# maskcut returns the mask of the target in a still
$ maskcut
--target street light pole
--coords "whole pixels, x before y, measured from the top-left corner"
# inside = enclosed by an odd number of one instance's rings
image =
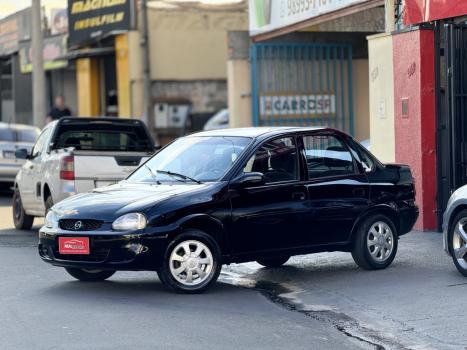
[[[140,44],[142,56],[143,101],[143,119],[146,123],[157,144],[157,135],[155,129],[154,114],[152,101],[151,82],[150,59],[150,50],[148,38],[148,21],[147,0],[141,0],[141,23]]]
[[[43,36],[42,23],[41,0],[32,0],[31,13],[31,26],[32,56],[32,62],[33,70],[32,74],[33,92],[33,124],[38,127],[42,127],[44,124],[46,116],[46,100],[45,77],[43,62]]]

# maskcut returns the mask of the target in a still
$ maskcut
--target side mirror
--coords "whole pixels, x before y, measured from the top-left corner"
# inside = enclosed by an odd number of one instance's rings
[[[264,174],[260,172],[250,172],[248,173],[244,173],[238,176],[231,181],[231,185],[238,187],[260,186],[264,184],[265,182]]]
[[[15,152],[15,157],[18,159],[28,159],[29,155],[29,153],[27,149],[21,148],[22,149],[17,149]]]

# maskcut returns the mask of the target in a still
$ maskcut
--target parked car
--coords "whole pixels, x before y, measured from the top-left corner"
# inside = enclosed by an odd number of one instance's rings
[[[34,217],[44,216],[47,210],[54,204],[74,194],[86,192],[95,188],[115,183],[123,179],[151,156],[155,150],[154,143],[145,126],[140,120],[117,118],[70,118],[61,119],[50,123],[44,128],[31,151],[27,149],[16,149],[16,159],[26,160],[16,177],[14,188],[13,203],[13,216],[15,227],[19,229],[30,229],[33,223]]]
[[[445,251],[451,256],[456,267],[461,274],[467,277],[467,196],[467,186],[463,186],[454,192],[449,199],[443,218],[443,239]]]
[[[383,165],[363,147],[346,134],[332,129],[316,128],[282,127],[233,129],[202,132],[178,139],[164,148],[125,180],[117,184],[66,199],[51,208],[40,231],[39,254],[44,261],[64,268],[74,277],[83,281],[98,281],[111,277],[116,270],[155,270],[164,284],[178,291],[189,292],[203,292],[217,280],[222,264],[256,261],[267,267],[279,267],[294,255],[330,251],[351,252],[356,263],[364,269],[382,269],[390,265],[396,255],[399,237],[410,231],[418,216],[412,175],[408,165]],[[63,244],[71,239],[80,241],[81,248],[70,251]]]
[[[219,111],[210,118],[206,123],[203,128],[204,131],[213,130],[224,129],[229,127],[229,113],[228,109],[222,109]]]
[[[20,148],[23,148],[29,151],[31,150],[34,143],[40,132],[40,129],[32,126],[18,124],[0,123],[0,183],[12,186],[16,176],[21,167],[24,163],[24,160],[16,159],[15,155],[15,151]]]

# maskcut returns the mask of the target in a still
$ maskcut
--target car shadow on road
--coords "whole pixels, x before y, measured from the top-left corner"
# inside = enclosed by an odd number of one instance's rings
[[[44,290],[46,294],[55,298],[66,299],[72,300],[76,298],[82,298],[85,296],[99,299],[102,298],[109,300],[124,299],[133,302],[147,303],[148,301],[153,302],[155,297],[160,296],[169,297],[172,299],[199,298],[200,294],[184,294],[174,292],[163,285],[159,280],[156,275],[152,276],[145,272],[147,278],[120,278],[117,273],[113,279],[101,282],[83,282],[70,280],[48,285]],[[234,292],[239,290],[240,288],[226,283],[218,282],[204,294],[214,294],[218,297],[224,295],[226,298]]]

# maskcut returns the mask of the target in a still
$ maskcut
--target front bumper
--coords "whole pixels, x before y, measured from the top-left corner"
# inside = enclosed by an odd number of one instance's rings
[[[156,233],[124,233],[120,234],[113,231],[103,231],[87,232],[79,231],[75,232],[67,231],[53,231],[42,228],[39,233],[39,244],[38,246],[39,254],[42,260],[55,266],[77,268],[123,270],[156,270],[161,266],[168,242],[167,235]],[[58,237],[89,237],[90,247],[90,255],[64,255],[59,253],[58,241]]]

